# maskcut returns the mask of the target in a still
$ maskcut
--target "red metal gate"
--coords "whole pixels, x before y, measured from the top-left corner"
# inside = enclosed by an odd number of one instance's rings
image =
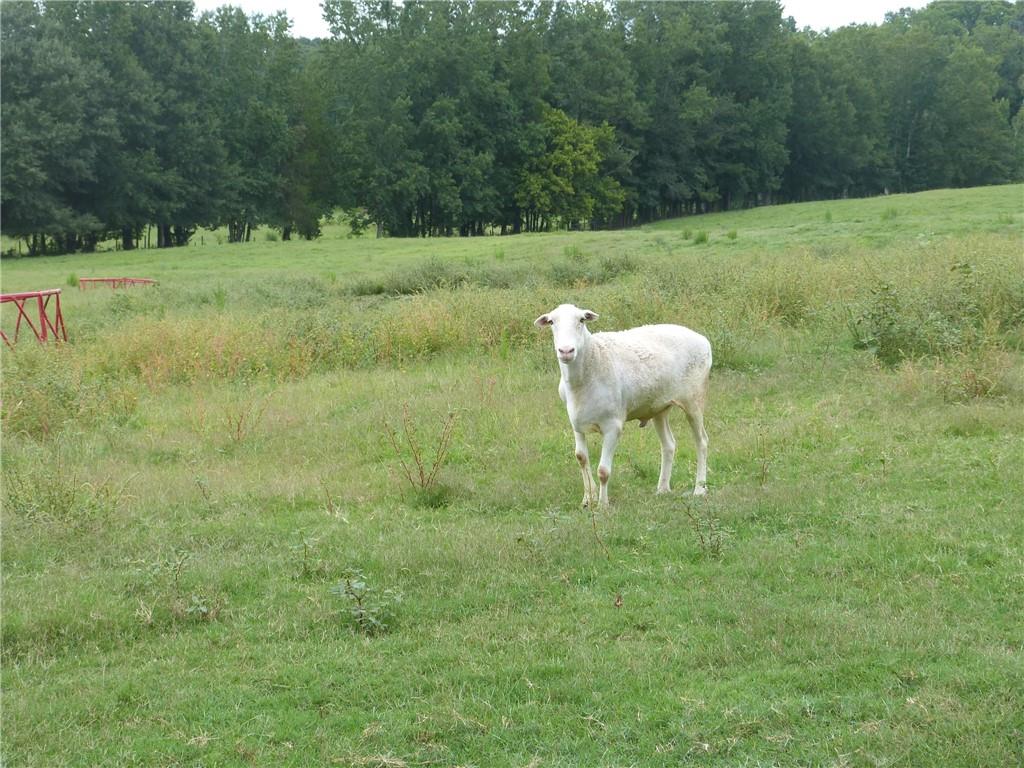
[[[16,306],[18,313],[12,340],[0,327],[0,337],[11,349],[17,341],[23,321],[30,327],[40,342],[45,342],[51,339],[67,341],[67,335],[61,310],[60,299],[61,289],[50,289],[48,290],[24,292],[11,294],[0,294],[0,306],[11,303]],[[53,312],[51,318],[51,299]],[[31,305],[34,299],[35,306]]]
[[[84,290],[89,286],[101,284],[109,284],[112,289],[127,287],[138,285],[154,285],[158,281],[146,278],[114,277],[80,277],[78,279],[80,290]]]

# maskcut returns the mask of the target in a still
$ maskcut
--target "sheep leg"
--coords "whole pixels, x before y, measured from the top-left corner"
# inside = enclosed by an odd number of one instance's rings
[[[584,492],[582,506],[586,507],[591,505],[597,501],[597,492],[590,467],[588,450],[584,433],[574,431],[575,441],[575,455],[580,465],[583,478]]]
[[[703,409],[696,407],[691,407],[686,413],[695,441],[697,453],[697,465],[694,492],[694,496],[704,495],[707,491],[706,483],[708,444],[708,438],[703,421]]]
[[[671,477],[676,447],[676,443],[669,424],[669,411],[667,410],[653,418],[655,429],[661,442],[661,470],[658,484],[657,493],[666,493],[670,492]]]
[[[622,430],[622,425],[617,423],[602,429],[603,438],[601,458],[599,463],[598,474],[600,485],[600,491],[599,504],[606,507],[609,503],[608,494],[608,483],[610,478],[614,453]]]

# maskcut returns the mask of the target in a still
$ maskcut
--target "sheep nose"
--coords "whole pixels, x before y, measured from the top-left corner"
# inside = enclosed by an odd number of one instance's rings
[[[572,355],[575,351],[575,347],[559,347],[557,350],[559,354],[563,356],[567,356]]]

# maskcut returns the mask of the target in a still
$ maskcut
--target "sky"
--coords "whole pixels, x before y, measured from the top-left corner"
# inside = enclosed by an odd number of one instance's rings
[[[853,23],[881,24],[886,12],[905,7],[920,8],[927,4],[927,0],[783,0],[783,16],[794,16],[798,29],[807,26],[820,31],[829,28],[836,28]],[[268,15],[282,9],[286,11],[293,23],[292,34],[298,37],[328,37],[330,32],[322,18],[319,0],[204,0],[196,0],[195,5],[198,12],[229,4],[242,8],[249,14],[258,13]]]

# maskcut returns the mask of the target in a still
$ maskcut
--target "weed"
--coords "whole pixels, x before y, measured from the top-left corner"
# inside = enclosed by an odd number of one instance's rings
[[[602,256],[596,266],[591,265],[588,255],[580,248],[574,246],[565,248],[565,260],[551,264],[548,270],[548,279],[553,285],[571,287],[606,283],[622,275],[631,274],[639,270],[639,262],[636,257],[626,252]]]
[[[74,273],[70,273],[66,279],[66,284],[70,287],[79,287],[79,280],[78,275]]]
[[[707,231],[703,230],[698,230],[694,237],[694,244],[696,245],[705,244],[709,242],[709,237]]]
[[[323,579],[328,575],[328,568],[324,561],[317,556],[317,549],[319,542],[319,537],[303,537],[300,543],[291,546],[291,550],[294,552],[298,561],[295,578],[304,580]]]
[[[220,598],[211,596],[201,592],[191,594],[187,602],[183,599],[176,600],[172,607],[172,613],[176,618],[205,623],[216,621],[224,606],[224,601]]]
[[[108,377],[89,377],[71,346],[63,347],[24,344],[4,362],[4,374],[0,379],[4,406],[2,416],[5,436],[21,432],[39,440],[50,439],[72,425],[83,427],[106,423],[123,426],[134,417],[138,406],[138,392],[132,382]]]
[[[706,557],[719,558],[722,554],[725,541],[732,535],[732,531],[722,525],[705,502],[695,503],[691,501],[685,506],[685,513],[696,535],[698,544],[701,551]]]
[[[922,326],[908,317],[898,293],[893,285],[884,282],[871,290],[871,299],[858,317],[849,314],[848,326],[854,337],[855,347],[869,350],[882,362],[891,366],[906,358],[922,354],[927,351],[927,343],[922,337]]]
[[[831,224],[833,221],[833,215],[831,210],[827,209],[824,215],[824,219],[825,223]]]
[[[563,261],[551,264],[547,273],[548,280],[554,285],[565,287],[573,287],[588,284],[590,274],[585,264],[572,261]]]
[[[348,518],[342,513],[340,505],[336,502],[329,489],[324,478],[321,478],[320,482],[325,500],[325,510],[330,517],[342,520],[343,522],[348,523]]]
[[[433,509],[440,509],[449,506],[454,500],[457,494],[456,489],[444,484],[435,484],[425,488],[415,488],[412,493],[411,502],[414,507]]]
[[[80,480],[76,470],[68,468],[61,456],[57,455],[40,469],[28,471],[9,466],[11,462],[5,462],[3,487],[4,509],[28,519],[35,519],[66,523],[71,523],[108,518],[117,510],[126,497],[126,488],[132,477],[117,485],[109,478],[96,483]]]
[[[197,486],[203,499],[207,512],[212,514],[216,503],[212,497],[208,482],[202,477],[197,474],[194,479]]]
[[[224,432],[233,444],[237,445],[241,443],[257,429],[267,409],[267,404],[266,400],[248,399],[225,406],[222,413]]]
[[[269,242],[277,242],[280,238],[279,234],[274,230],[267,230],[264,235],[264,239]]]
[[[378,279],[362,280],[352,286],[351,291],[356,295],[374,295],[378,294],[397,295],[408,295],[443,289],[451,290],[467,284],[472,280],[467,270],[435,256],[431,256],[413,267],[395,271],[382,280]]]
[[[626,252],[616,254],[603,256],[600,260],[597,275],[599,279],[598,282],[607,282],[620,276],[634,273],[638,271],[639,267],[639,260],[631,254]]]
[[[585,264],[590,260],[587,254],[582,248],[577,245],[572,245],[564,247],[563,251],[563,255],[571,262],[579,264]]]
[[[411,458],[411,466],[407,462],[396,431],[387,421],[384,422],[385,428],[408,482],[414,491],[427,491],[433,488],[437,481],[437,476],[447,457],[453,435],[456,418],[455,412],[449,412],[443,422],[434,451],[434,459],[428,471],[424,458],[422,448],[417,440],[415,427],[410,416],[409,406],[407,402],[403,406],[403,416],[402,421],[404,438]]]
[[[396,607],[402,600],[401,593],[391,589],[386,589],[378,596],[368,584],[364,573],[357,569],[348,569],[339,583],[332,587],[330,591],[347,605],[348,613],[358,632],[368,636],[377,636],[388,632],[393,625]]]
[[[890,221],[895,219],[899,217],[900,213],[898,209],[890,206],[884,209],[881,215],[881,221]]]
[[[769,473],[769,468],[773,460],[773,457],[769,448],[768,429],[767,425],[761,423],[758,427],[756,439],[757,458],[759,466],[759,484],[762,489],[766,486]]]
[[[176,597],[180,597],[182,575],[186,566],[191,559],[191,553],[187,550],[175,548],[170,557],[157,557],[151,560],[142,559],[133,561],[133,567],[132,571],[140,582],[147,587],[169,592]]]
[[[936,360],[935,369],[941,394],[948,402],[964,402],[980,398],[990,398],[1013,394],[1020,394],[1024,389],[1024,373],[1012,355],[990,345],[958,352],[947,359]]]
[[[727,231],[726,237],[730,240],[736,240],[738,236],[737,231],[734,229]]]

